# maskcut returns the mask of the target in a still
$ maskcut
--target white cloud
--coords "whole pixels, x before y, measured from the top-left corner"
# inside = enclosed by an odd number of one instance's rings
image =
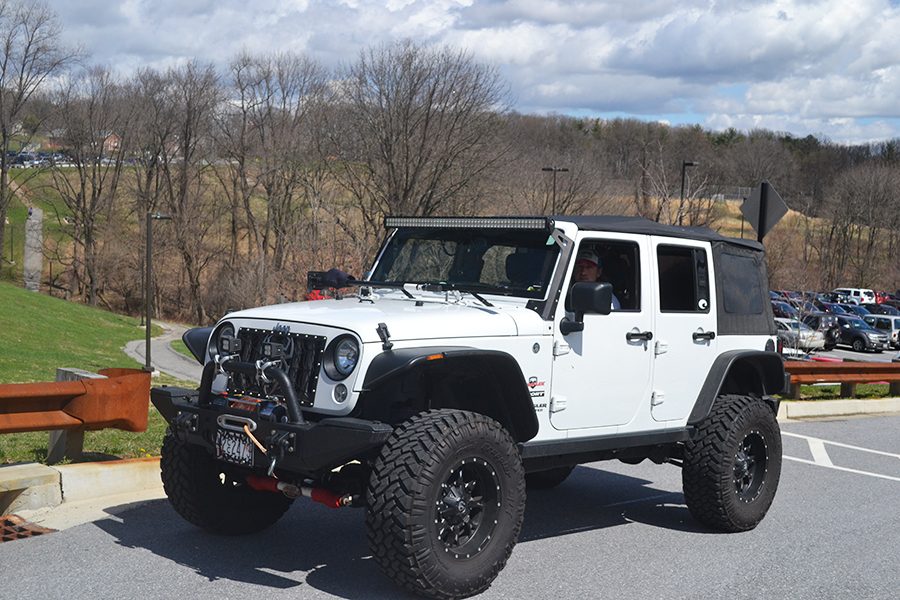
[[[836,140],[863,140],[900,136],[900,35],[900,10],[888,0],[634,0],[339,0],[123,0],[118,3],[107,0],[51,0],[50,6],[59,12],[66,39],[87,48],[95,60],[128,72],[145,65],[164,66],[195,58],[224,66],[239,49],[262,52],[289,49],[305,52],[331,67],[355,60],[361,49],[377,43],[408,37],[425,44],[447,44],[466,49],[480,60],[497,65],[509,83],[519,111],[629,114],[652,119],[698,114],[708,127],[757,126],[788,130],[798,135],[821,132]]]

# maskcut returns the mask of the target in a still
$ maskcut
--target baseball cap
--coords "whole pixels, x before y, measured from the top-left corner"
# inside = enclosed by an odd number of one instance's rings
[[[576,263],[580,261],[585,260],[590,262],[599,267],[602,267],[602,262],[598,255],[593,250],[587,249],[583,249],[578,252],[576,259]]]

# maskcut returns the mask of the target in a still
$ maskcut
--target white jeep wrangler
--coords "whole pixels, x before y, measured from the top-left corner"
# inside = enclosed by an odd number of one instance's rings
[[[395,218],[384,221],[389,233],[368,276],[359,282],[340,272],[310,274],[311,282],[357,289],[345,298],[262,307],[228,314],[214,327],[191,329],[183,339],[204,367],[200,389],[154,388],[151,399],[170,424],[162,450],[162,478],[172,506],[187,520],[214,533],[237,534],[258,531],[276,522],[296,497],[305,496],[332,506],[364,506],[370,551],[388,576],[407,590],[437,598],[461,598],[485,591],[510,557],[522,524],[527,487],[549,488],[562,482],[577,464],[607,459],[666,462],[682,467],[684,499],[694,517],[711,528],[730,532],[753,529],[765,515],[776,492],[783,457],[775,397],[784,385],[783,361],[777,354],[762,247],[754,241],[725,238],[707,229],[671,227],[632,217],[488,218]],[[590,271],[595,280],[572,283],[575,271]],[[579,255],[593,262],[575,267]]]

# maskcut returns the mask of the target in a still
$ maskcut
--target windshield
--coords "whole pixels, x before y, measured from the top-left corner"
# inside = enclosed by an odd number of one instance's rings
[[[866,322],[859,318],[842,318],[842,323],[851,327],[855,329],[860,329],[869,330],[874,328],[869,326]]]
[[[559,252],[559,247],[546,231],[526,230],[471,230],[434,228],[430,229],[398,229],[389,241],[371,276],[371,281],[397,283],[437,283],[468,286],[485,293],[536,298],[543,298],[546,294]]]

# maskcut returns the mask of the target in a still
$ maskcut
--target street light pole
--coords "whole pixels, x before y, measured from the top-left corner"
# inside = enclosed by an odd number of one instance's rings
[[[552,173],[552,201],[551,214],[556,214],[557,208],[557,198],[556,194],[557,186],[557,173],[562,172],[568,172],[569,168],[553,167],[543,167],[542,171]]]
[[[685,182],[685,172],[687,167],[699,166],[699,162],[693,161],[687,161],[683,160],[681,170],[681,188],[678,221],[678,225],[681,226],[683,221],[683,208],[684,204]]]
[[[146,269],[145,278],[145,363],[144,370],[152,373],[151,358],[151,324],[152,302],[152,220],[171,220],[171,216],[162,214],[158,212],[152,213],[148,210],[146,214],[146,248],[145,265]]]

